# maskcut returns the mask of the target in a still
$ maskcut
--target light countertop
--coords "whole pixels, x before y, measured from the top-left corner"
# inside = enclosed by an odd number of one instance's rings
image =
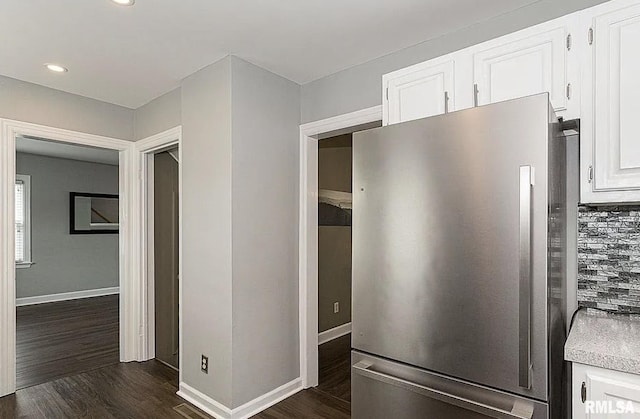
[[[565,347],[564,356],[567,361],[635,374],[640,374],[640,321],[619,315],[581,310],[576,314]]]

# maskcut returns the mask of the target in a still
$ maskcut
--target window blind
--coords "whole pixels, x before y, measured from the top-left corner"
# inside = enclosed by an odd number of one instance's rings
[[[15,186],[15,258],[16,262],[23,262],[25,259],[25,186],[23,181],[17,180]]]

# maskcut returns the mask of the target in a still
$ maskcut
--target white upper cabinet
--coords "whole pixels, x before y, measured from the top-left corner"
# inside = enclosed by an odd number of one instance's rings
[[[476,105],[483,105],[545,92],[549,92],[551,102],[557,112],[567,110],[568,92],[567,71],[567,30],[563,25],[549,30],[545,24],[545,28],[535,27],[496,39],[472,48],[473,52],[473,77],[477,90]]]
[[[592,17],[589,38],[590,48],[585,60],[584,84],[587,91],[583,98],[582,109],[582,179],[582,201],[587,203],[610,202],[640,202],[640,135],[638,129],[638,120],[640,116],[640,4],[636,2],[612,2],[601,7],[602,12]]]
[[[636,120],[640,120],[640,0],[612,0],[593,7],[403,69],[383,76],[383,125],[398,123],[451,111],[547,92],[557,115],[567,119],[580,118],[580,167],[581,202],[587,204],[640,203],[640,131]]]
[[[448,57],[444,57],[439,59],[423,63],[394,72],[383,76],[383,125],[387,125],[426,117],[444,113],[455,109],[454,75],[455,67],[454,59]]]

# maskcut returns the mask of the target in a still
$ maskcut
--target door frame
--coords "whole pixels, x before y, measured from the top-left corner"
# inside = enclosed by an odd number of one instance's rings
[[[139,251],[140,265],[140,281],[142,300],[140,311],[142,317],[140,339],[141,359],[146,360],[155,358],[155,322],[154,247],[152,229],[154,220],[152,199],[153,187],[153,156],[157,153],[176,146],[178,147],[178,197],[179,215],[178,220],[179,238],[179,259],[178,263],[179,277],[179,366],[183,366],[182,303],[182,280],[183,260],[182,227],[183,213],[182,204],[183,200],[182,173],[182,127],[178,126],[157,134],[135,142],[136,158],[139,170],[139,179],[137,199],[140,207],[138,236],[140,241]],[[182,380],[182,368],[179,368],[180,383]]]
[[[20,136],[28,136],[47,139],[51,141],[104,148],[119,152],[119,197],[120,201],[119,264],[119,326],[120,362],[139,360],[138,339],[140,319],[136,307],[141,297],[138,286],[137,267],[138,262],[133,251],[136,247],[136,236],[134,226],[136,210],[134,191],[135,187],[133,149],[134,143],[130,141],[7,119],[0,119],[0,231],[9,232],[14,231],[14,189],[16,170],[16,138]],[[13,234],[0,234],[0,397],[16,392],[16,310],[15,269],[15,239]]]
[[[300,125],[300,150],[299,255],[299,324],[300,346],[300,374],[304,388],[318,386],[318,142],[321,136],[331,133],[336,134],[352,132],[355,127],[382,121],[384,108],[380,105],[313,122]]]

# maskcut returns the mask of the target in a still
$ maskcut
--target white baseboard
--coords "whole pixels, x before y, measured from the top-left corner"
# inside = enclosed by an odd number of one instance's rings
[[[344,324],[328,330],[323,332],[319,333],[318,338],[318,344],[320,345],[327,342],[345,335],[351,333],[351,322]]]
[[[244,419],[249,418],[259,413],[300,391],[303,389],[301,378],[297,378],[271,391],[232,410],[232,419]]]
[[[70,300],[110,295],[119,294],[119,287],[112,287],[110,288],[105,288],[79,291],[30,297],[16,298],[16,306],[23,306]]]
[[[218,419],[231,419],[232,410],[192,387],[182,382],[179,384],[179,388],[177,395],[181,397],[208,414]]]
[[[219,419],[247,419],[289,397],[303,389],[301,379],[297,378],[283,385],[238,407],[234,409],[230,409],[222,404],[184,383],[180,383],[179,388],[178,395],[205,412]]]

